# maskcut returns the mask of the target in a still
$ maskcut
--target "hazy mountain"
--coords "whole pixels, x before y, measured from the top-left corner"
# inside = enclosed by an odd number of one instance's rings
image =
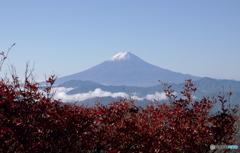
[[[75,88],[67,92],[68,95],[72,95],[82,93],[88,93],[89,91],[93,91],[97,88],[99,88],[103,91],[111,92],[112,93],[116,93],[121,92],[126,93],[130,96],[128,97],[120,97],[123,98],[128,98],[134,95],[138,96],[139,98],[143,98],[143,100],[136,100],[136,105],[138,105],[145,106],[147,102],[149,102],[152,100],[146,99],[147,95],[153,94],[157,93],[155,92],[162,93],[163,91],[163,85],[159,83],[158,85],[148,87],[126,86],[103,85],[95,82],[87,81],[71,80],[59,85],[59,87],[63,87],[68,88],[73,87]],[[233,105],[240,104],[240,81],[226,80],[218,80],[210,78],[203,78],[201,79],[193,82],[197,87],[198,90],[194,93],[195,100],[198,100],[204,96],[208,96],[210,97],[215,96],[216,99],[219,92],[224,92],[225,97],[226,95],[226,100],[231,101],[229,102]],[[79,102],[80,104],[83,103],[87,104],[92,105],[97,101],[102,102],[100,103],[106,104],[112,101],[113,100],[117,100],[117,98],[108,97],[108,96],[106,97],[98,97],[92,98]],[[181,83],[179,84],[171,83],[172,87],[172,89],[176,91],[178,94],[178,96],[180,96],[179,92],[183,90],[183,84]],[[218,110],[221,106],[219,102],[215,105],[214,110]],[[230,91],[234,94],[230,97],[226,93]]]
[[[135,55],[129,52],[121,52],[102,63],[86,70],[78,73],[59,78],[56,83],[57,84],[64,83],[62,82],[73,80],[85,80],[92,81],[108,85],[117,85],[140,86],[148,86],[157,85],[159,80],[165,82],[176,83],[180,83],[187,79],[192,78],[190,79],[197,80],[201,78],[199,77],[193,76],[172,71],[155,66],[146,62]]]
[[[202,91],[206,93],[210,93],[210,92],[214,93],[219,92],[230,92],[228,91],[235,92],[239,92],[240,90],[240,81],[230,80],[220,80],[206,77],[204,78],[203,78],[194,82],[197,86],[199,86],[198,90]]]
[[[99,88],[105,91],[118,92],[125,92],[129,94],[136,93],[137,93],[141,96],[144,96],[148,94],[156,92],[156,91],[161,92],[163,91],[163,84],[159,83],[156,85],[147,87],[129,86],[121,85],[123,86],[111,85],[103,85],[95,82],[89,81],[73,80],[62,83],[58,86],[61,87],[70,88],[75,88],[67,93],[70,94],[82,93],[95,90],[97,88]],[[210,78],[203,78],[201,79],[193,82],[197,88],[197,94],[206,95],[212,93],[217,94],[220,92],[224,92],[226,93],[231,91],[232,92],[240,92],[240,81],[228,80],[218,80]],[[169,83],[176,92],[180,92],[183,88],[183,84],[181,83],[178,84],[174,83]]]

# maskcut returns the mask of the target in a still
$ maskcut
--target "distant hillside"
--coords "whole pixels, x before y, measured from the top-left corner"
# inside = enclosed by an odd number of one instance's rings
[[[59,87],[63,87],[68,88],[73,87],[75,88],[66,93],[70,95],[72,95],[80,93],[86,93],[90,91],[94,91],[97,87],[104,91],[108,91],[112,93],[122,92],[126,93],[130,96],[128,97],[118,97],[121,98],[129,98],[133,95],[137,95],[139,98],[143,98],[150,94],[154,94],[157,92],[162,93],[163,91],[163,86],[160,82],[158,85],[148,87],[126,86],[117,86],[109,85],[109,86],[89,81],[86,81],[72,80],[59,85]],[[233,105],[240,104],[240,81],[226,80],[219,80],[208,78],[203,78],[201,79],[193,82],[198,88],[194,95],[196,101],[204,96],[208,96],[210,97],[215,96],[217,99],[217,94],[219,94],[219,92],[223,92],[223,88],[227,100]],[[88,103],[89,105],[93,105],[96,100],[100,101],[100,102],[105,104],[111,101],[112,100],[116,100],[116,98],[108,97],[97,97],[89,99],[79,102],[79,104],[84,103]],[[171,83],[173,89],[179,94],[182,91],[183,87],[181,82],[181,84],[177,84]],[[152,100],[146,99],[142,99],[144,100],[136,100],[136,104],[138,105],[145,106],[146,102],[150,102]],[[216,110],[220,108],[220,104],[219,103],[215,105],[214,109]],[[230,98],[226,93],[230,91],[234,94]]]
[[[239,92],[240,90],[240,81],[228,80],[220,80],[209,78],[205,77],[207,78],[203,78],[199,80],[193,82],[198,86],[199,86],[198,89],[199,90],[207,93],[212,92],[219,92],[224,90],[226,92],[232,91],[233,92]]]

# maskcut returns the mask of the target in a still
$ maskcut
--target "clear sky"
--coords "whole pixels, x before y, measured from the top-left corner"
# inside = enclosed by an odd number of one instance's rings
[[[38,80],[44,79],[44,75],[49,75],[53,73],[63,76],[79,72],[101,63],[119,52],[128,51],[138,56],[144,60],[154,65],[174,71],[202,77],[210,77],[222,79],[231,79],[240,80],[240,0],[132,0],[22,0],[0,0],[0,51],[6,51],[14,42],[16,44],[9,54],[9,61],[5,61],[5,70],[10,62],[15,65],[19,76],[22,77],[24,73],[26,62],[30,61],[30,65],[35,64],[34,69]]]

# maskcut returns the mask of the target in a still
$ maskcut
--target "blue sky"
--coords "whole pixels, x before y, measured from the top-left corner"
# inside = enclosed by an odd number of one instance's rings
[[[240,80],[240,0],[213,0],[209,1],[205,0],[139,0],[93,0],[89,1],[79,0],[53,0],[49,1],[45,0],[38,1],[34,0],[23,0],[19,1],[9,0],[0,0],[0,51],[6,51],[15,42],[16,44],[9,54],[9,61],[6,61],[4,67],[5,71],[10,62],[15,65],[19,76],[22,77],[24,73],[26,62],[30,62],[34,67],[38,80],[44,79],[44,75],[49,75],[53,73],[63,76],[79,72],[85,70],[102,62],[113,56],[119,52],[128,51],[138,56],[144,60],[154,65],[174,71],[202,77],[210,77],[222,79],[231,79]]]

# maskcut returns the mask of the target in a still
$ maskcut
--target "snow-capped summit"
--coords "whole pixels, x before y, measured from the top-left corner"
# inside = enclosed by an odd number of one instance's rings
[[[108,61],[113,61],[126,60],[130,59],[130,53],[128,52],[121,52],[117,54],[110,58]]]

